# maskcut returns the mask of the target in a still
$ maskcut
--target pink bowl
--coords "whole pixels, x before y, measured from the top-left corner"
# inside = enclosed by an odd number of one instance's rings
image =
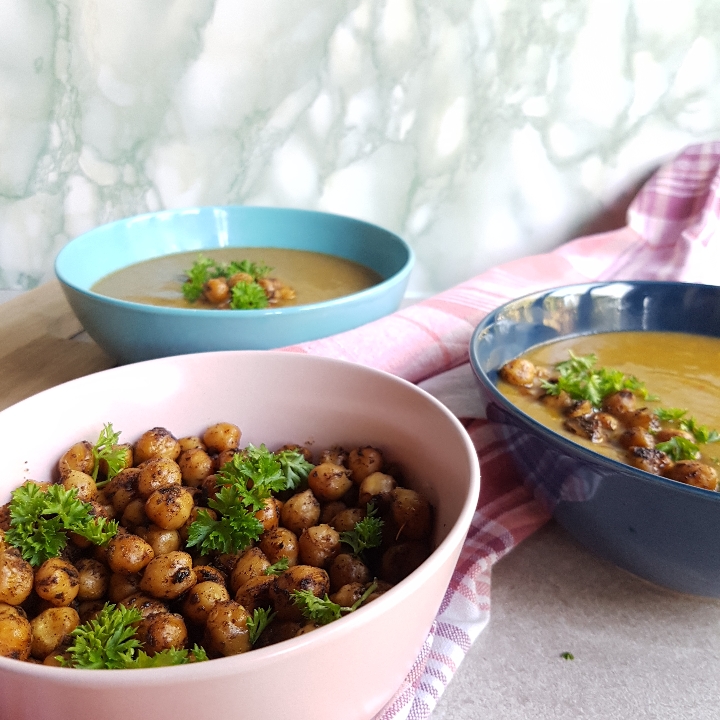
[[[475,509],[479,492],[479,468],[475,451],[463,427],[441,403],[413,385],[388,374],[342,361],[279,352],[239,351],[169,357],[108,370],[55,387],[0,412],[0,436],[6,438],[0,482],[0,503],[8,502],[10,491],[26,478],[47,479],[62,452],[78,440],[95,438],[106,421],[122,432],[121,441],[132,442],[146,429],[163,425],[177,435],[196,434],[215,421],[231,421],[243,430],[242,443],[267,444],[271,449],[287,442],[312,443],[314,447],[368,444],[381,447],[390,461],[402,463],[411,486],[425,493],[436,508],[436,550],[414,573],[369,605],[312,633],[246,654],[184,666],[136,670],[70,670],[0,658],[0,718],[16,720],[121,720],[135,713],[156,720],[312,718],[316,720],[368,720],[393,696],[417,657],[442,600]]]

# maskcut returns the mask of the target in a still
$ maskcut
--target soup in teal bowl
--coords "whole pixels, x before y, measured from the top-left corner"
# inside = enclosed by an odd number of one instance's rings
[[[401,237],[376,225],[348,217],[313,211],[265,207],[223,206],[162,211],[119,220],[94,229],[72,240],[59,252],[54,269],[71,306],[87,333],[113,358],[122,363],[204,351],[271,349],[308,341],[350,330],[395,311],[401,303],[414,261],[413,251]],[[224,260],[270,255],[269,267],[277,260],[291,270],[314,256],[325,263],[319,270],[313,264],[300,273],[303,283],[324,293],[330,285],[330,295],[304,295],[311,299],[301,302],[306,285],[299,287],[296,300],[252,309],[217,309],[200,301],[184,307],[145,299],[155,292],[148,281],[148,291],[115,296],[105,293],[101,283],[114,274],[153,267],[147,263],[175,259],[190,270],[195,260],[220,251]],[[346,269],[358,269],[369,278],[361,284],[345,284]],[[175,269],[178,290],[186,278]]]

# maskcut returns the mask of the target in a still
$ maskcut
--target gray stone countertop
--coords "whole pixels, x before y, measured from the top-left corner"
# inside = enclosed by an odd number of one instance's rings
[[[492,569],[491,621],[470,650],[431,716],[431,720],[575,720],[579,718],[618,719],[670,718],[674,720],[720,718],[720,601],[678,594],[647,583],[590,554],[553,521],[519,545]],[[574,659],[562,659],[565,652],[572,653]]]

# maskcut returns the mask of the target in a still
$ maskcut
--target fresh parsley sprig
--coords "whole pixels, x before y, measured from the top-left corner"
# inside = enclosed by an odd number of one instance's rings
[[[141,649],[137,651],[136,657],[125,666],[127,669],[134,669],[173,666],[208,660],[207,652],[201,647],[196,644],[190,649],[169,648],[156,653],[151,656]]]
[[[281,557],[277,562],[269,566],[264,570],[264,574],[270,576],[274,576],[279,575],[283,572],[288,569],[289,565],[289,559],[286,557]]]
[[[712,443],[720,441],[720,433],[714,429],[709,428],[707,425],[701,425],[692,417],[687,417],[687,410],[680,408],[656,408],[655,415],[663,422],[676,425],[680,429],[692,435],[696,445]],[[693,459],[688,457],[672,459]],[[697,446],[694,450],[698,451]],[[688,443],[692,441],[685,440]]]
[[[250,641],[253,646],[256,643],[262,633],[275,617],[276,613],[273,612],[265,608],[256,608],[248,619],[247,624],[248,625]]]
[[[595,368],[597,357],[593,354],[582,356],[577,356],[570,350],[568,360],[556,364],[555,368],[559,375],[556,381],[543,381],[542,387],[550,395],[559,395],[563,390],[576,400],[589,400],[595,408],[599,408],[602,404],[602,400],[610,394],[624,390],[629,390],[646,399],[651,399],[644,384],[635,377],[626,375],[618,370],[603,367]]]
[[[377,583],[373,581],[358,600],[350,607],[342,606],[330,600],[327,594],[322,598],[318,598],[309,590],[296,590],[292,592],[293,601],[300,609],[305,618],[319,625],[325,625],[338,619],[344,615],[355,611],[377,588]]]
[[[232,286],[230,293],[230,308],[235,310],[252,309],[263,309],[269,307],[269,301],[264,289],[260,285],[255,282],[238,282]]]
[[[93,479],[97,480],[99,469],[102,461],[105,461],[107,468],[107,476],[105,480],[98,483],[98,487],[100,487],[108,482],[121,470],[126,466],[127,458],[127,447],[118,446],[118,441],[121,434],[120,431],[115,432],[111,423],[106,423],[103,428],[96,443],[92,448],[92,452],[94,459],[94,466],[92,474]]]
[[[382,542],[382,531],[384,523],[377,515],[377,510],[373,503],[368,503],[365,518],[357,523],[351,531],[345,531],[340,533],[340,540],[351,547],[353,554],[360,557],[364,551],[370,549],[380,546]]]
[[[666,441],[660,442],[655,445],[655,449],[665,453],[674,461],[687,460],[694,460],[700,457],[700,451],[698,445],[692,441],[680,436],[675,436]]]
[[[39,566],[49,558],[58,556],[67,544],[67,533],[72,532],[98,545],[103,545],[118,533],[118,522],[92,515],[91,506],[78,498],[76,488],[66,490],[62,485],[53,484],[44,489],[33,483],[26,483],[13,491],[9,508],[10,526],[5,535],[5,540],[20,551],[24,559],[34,566]]]

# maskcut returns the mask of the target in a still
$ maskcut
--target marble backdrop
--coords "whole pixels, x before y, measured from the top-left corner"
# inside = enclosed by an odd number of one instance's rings
[[[0,288],[7,293],[29,288],[52,277],[54,255],[70,238],[106,221],[150,210],[205,204],[277,205],[324,210],[373,221],[403,235],[417,251],[418,264],[411,282],[411,295],[437,292],[506,259],[546,250],[580,233],[622,222],[623,202],[657,164],[689,143],[720,136],[720,3],[716,0],[121,0],[0,0]]]

